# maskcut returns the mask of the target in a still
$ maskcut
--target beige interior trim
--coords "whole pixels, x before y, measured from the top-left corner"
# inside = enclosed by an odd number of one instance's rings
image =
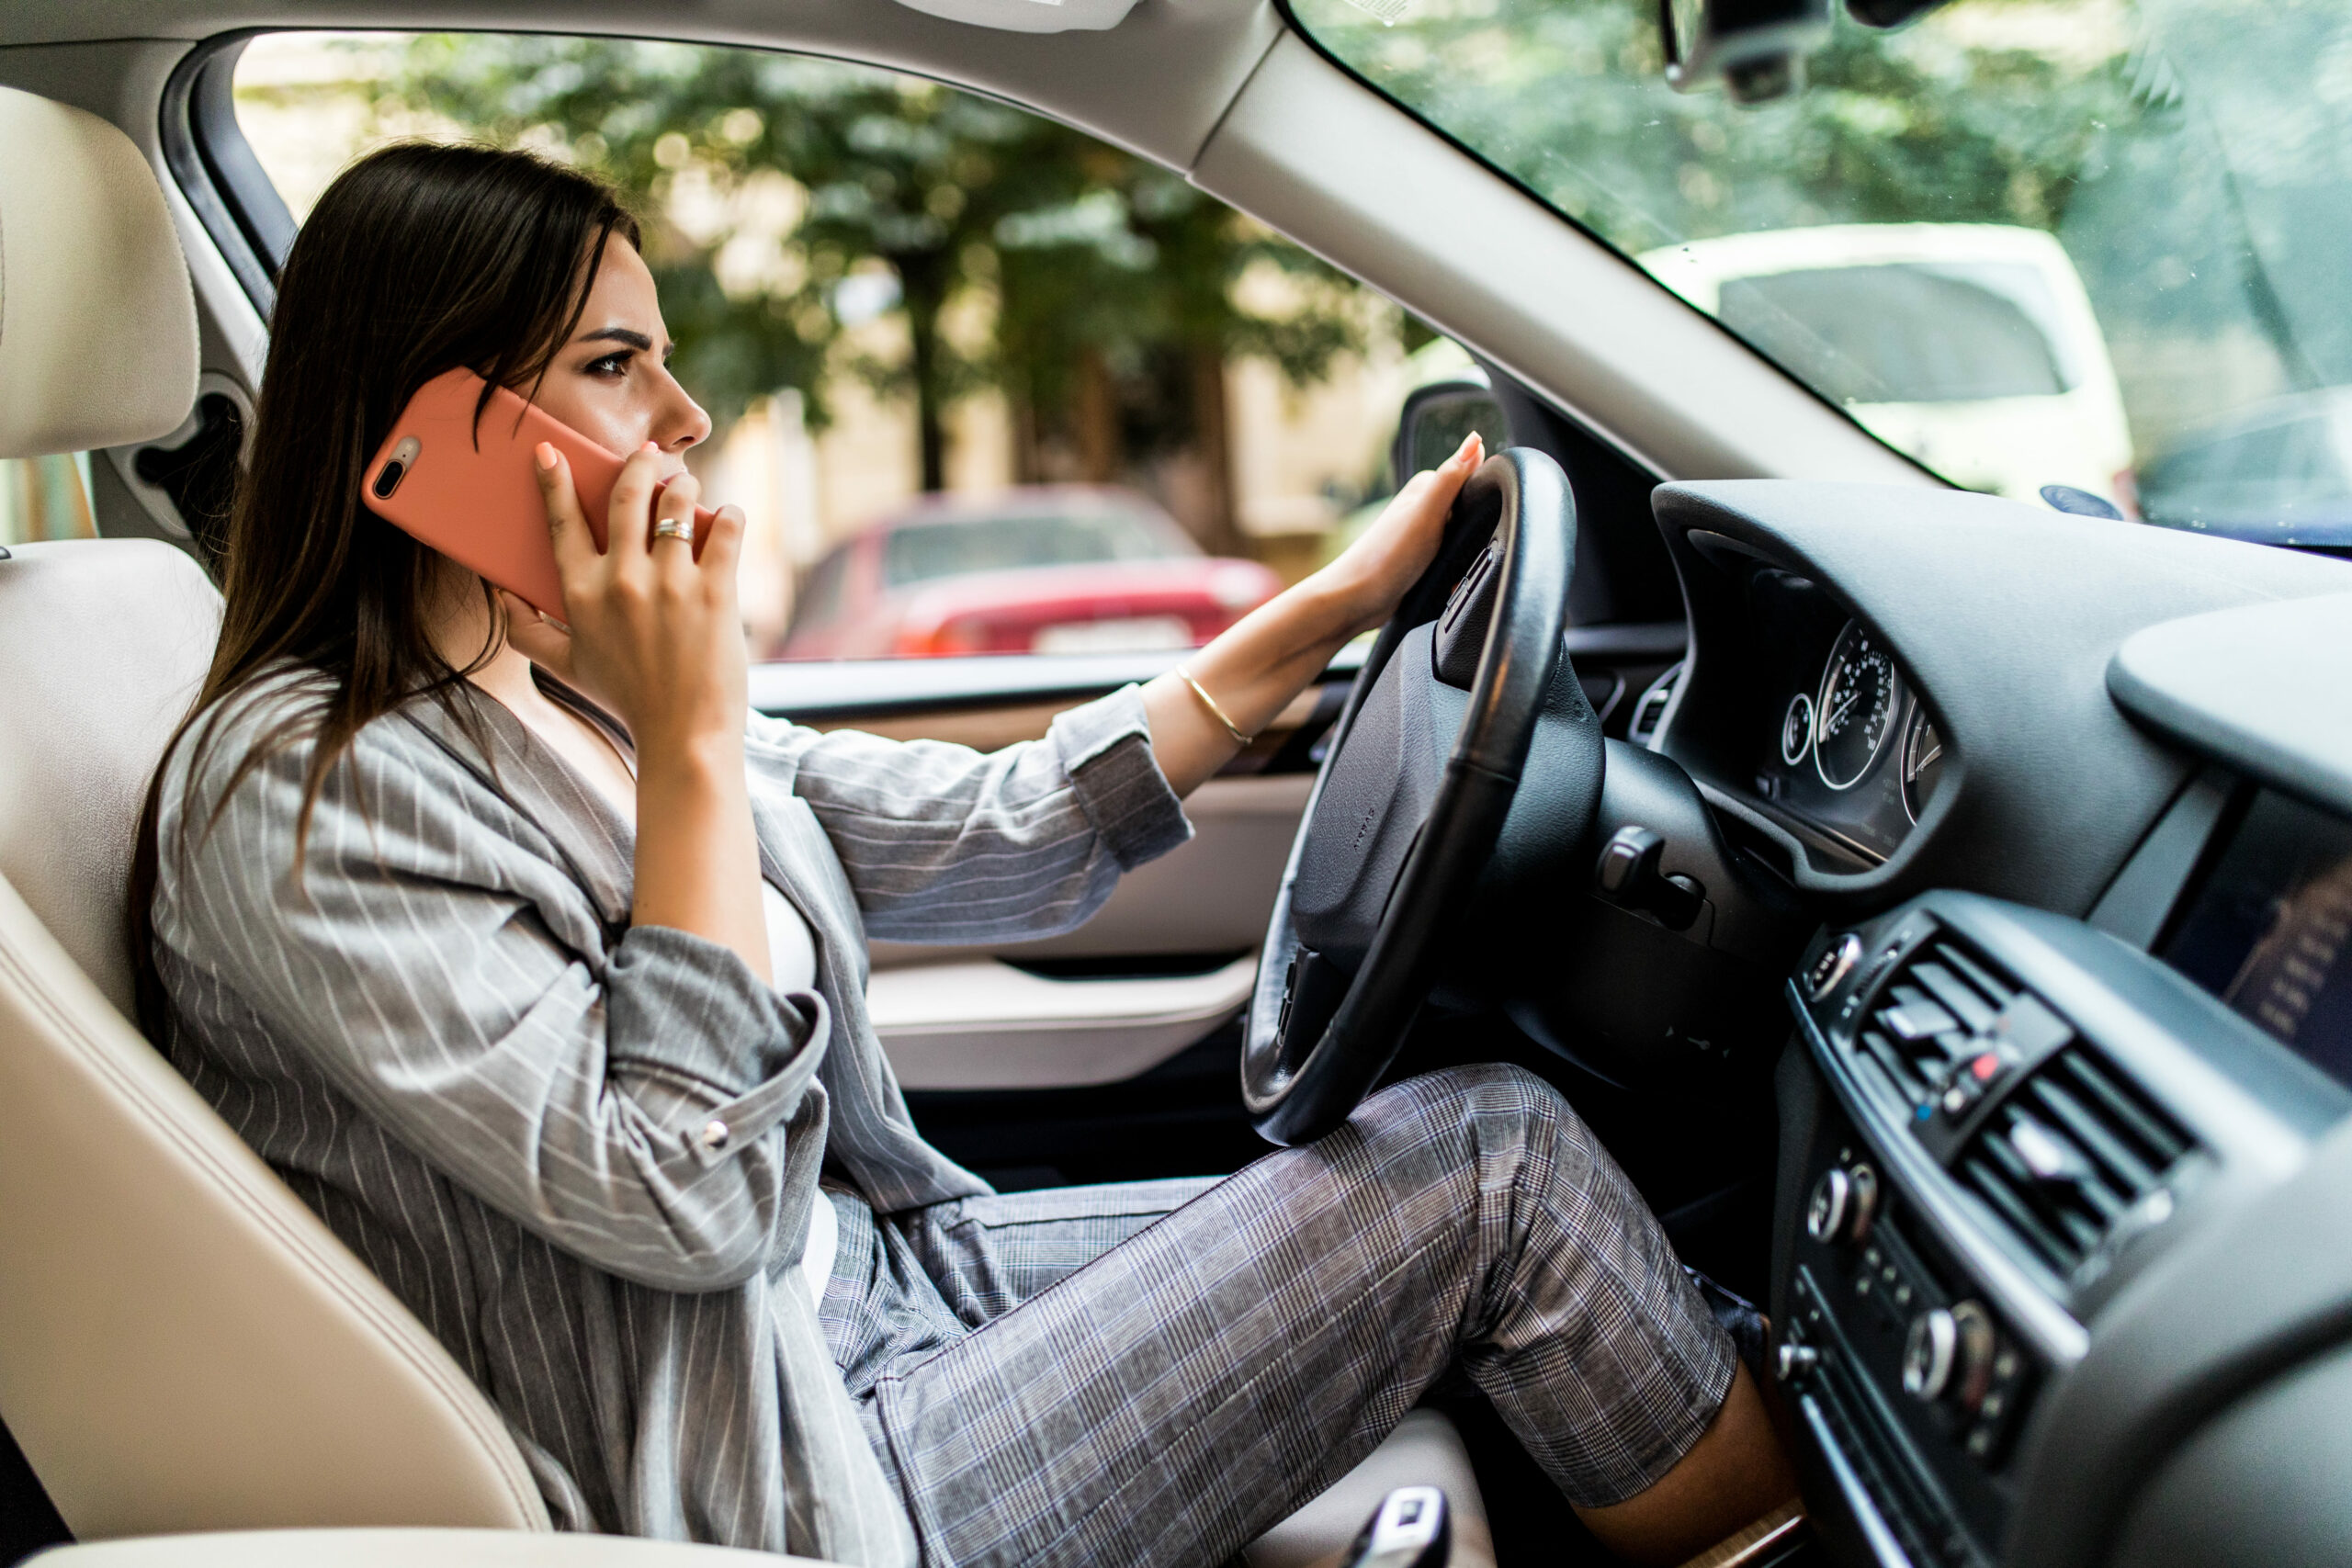
[[[0,1411],[66,1522],[82,1539],[194,1529],[308,1525],[448,1524],[545,1530],[548,1522],[537,1488],[499,1416],[441,1347],[100,995],[5,881],[0,887]]]
[[[1349,1545],[1389,1491],[1404,1486],[1436,1485],[1447,1495],[1452,1540],[1451,1568],[1497,1568],[1490,1523],[1466,1448],[1450,1419],[1437,1411],[1415,1409],[1372,1455],[1323,1494],[1242,1551],[1243,1568],[1336,1568]]]
[[[1110,1083],[1132,1077],[1168,1060],[1238,1014],[1252,990],[1257,962],[1253,953],[1203,976],[1061,980],[1036,976],[994,959],[895,968],[875,972],[868,986],[868,1012],[902,1086],[921,1089],[1029,1089]]]
[[[46,1568],[825,1568],[818,1560],[701,1545],[592,1534],[526,1534],[509,1531],[451,1529],[291,1529],[150,1537],[56,1549],[32,1559]]]

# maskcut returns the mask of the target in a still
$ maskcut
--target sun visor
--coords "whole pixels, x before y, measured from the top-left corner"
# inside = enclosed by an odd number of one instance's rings
[[[1117,26],[1136,0],[899,0],[899,4],[933,16],[975,26],[1018,32],[1046,33],[1074,30],[1103,30]]]

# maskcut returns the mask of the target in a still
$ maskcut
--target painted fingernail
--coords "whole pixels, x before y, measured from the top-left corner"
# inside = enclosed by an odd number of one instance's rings
[[[535,448],[535,457],[537,466],[542,471],[553,472],[559,460],[557,451],[550,443],[541,442]]]
[[[648,453],[659,453],[661,449],[659,444],[651,440],[647,440],[639,450]]]

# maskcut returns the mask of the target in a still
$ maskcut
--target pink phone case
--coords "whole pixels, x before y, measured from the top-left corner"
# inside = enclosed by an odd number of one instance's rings
[[[460,367],[435,378],[416,392],[364,471],[361,500],[368,508],[429,546],[552,615],[562,616],[563,599],[536,472],[535,446],[551,443],[569,459],[579,500],[599,550],[605,547],[609,499],[625,460],[504,388],[494,389],[477,423],[476,410],[485,383],[471,371]],[[707,536],[714,513],[695,508],[695,548]]]

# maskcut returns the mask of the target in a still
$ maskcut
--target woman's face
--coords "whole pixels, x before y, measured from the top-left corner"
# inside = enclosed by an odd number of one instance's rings
[[[532,400],[548,413],[616,454],[627,456],[651,440],[663,451],[665,475],[683,469],[684,450],[708,435],[712,422],[666,369],[673,344],[664,328],[652,276],[634,248],[617,235],[609,242],[574,333],[555,355]]]

